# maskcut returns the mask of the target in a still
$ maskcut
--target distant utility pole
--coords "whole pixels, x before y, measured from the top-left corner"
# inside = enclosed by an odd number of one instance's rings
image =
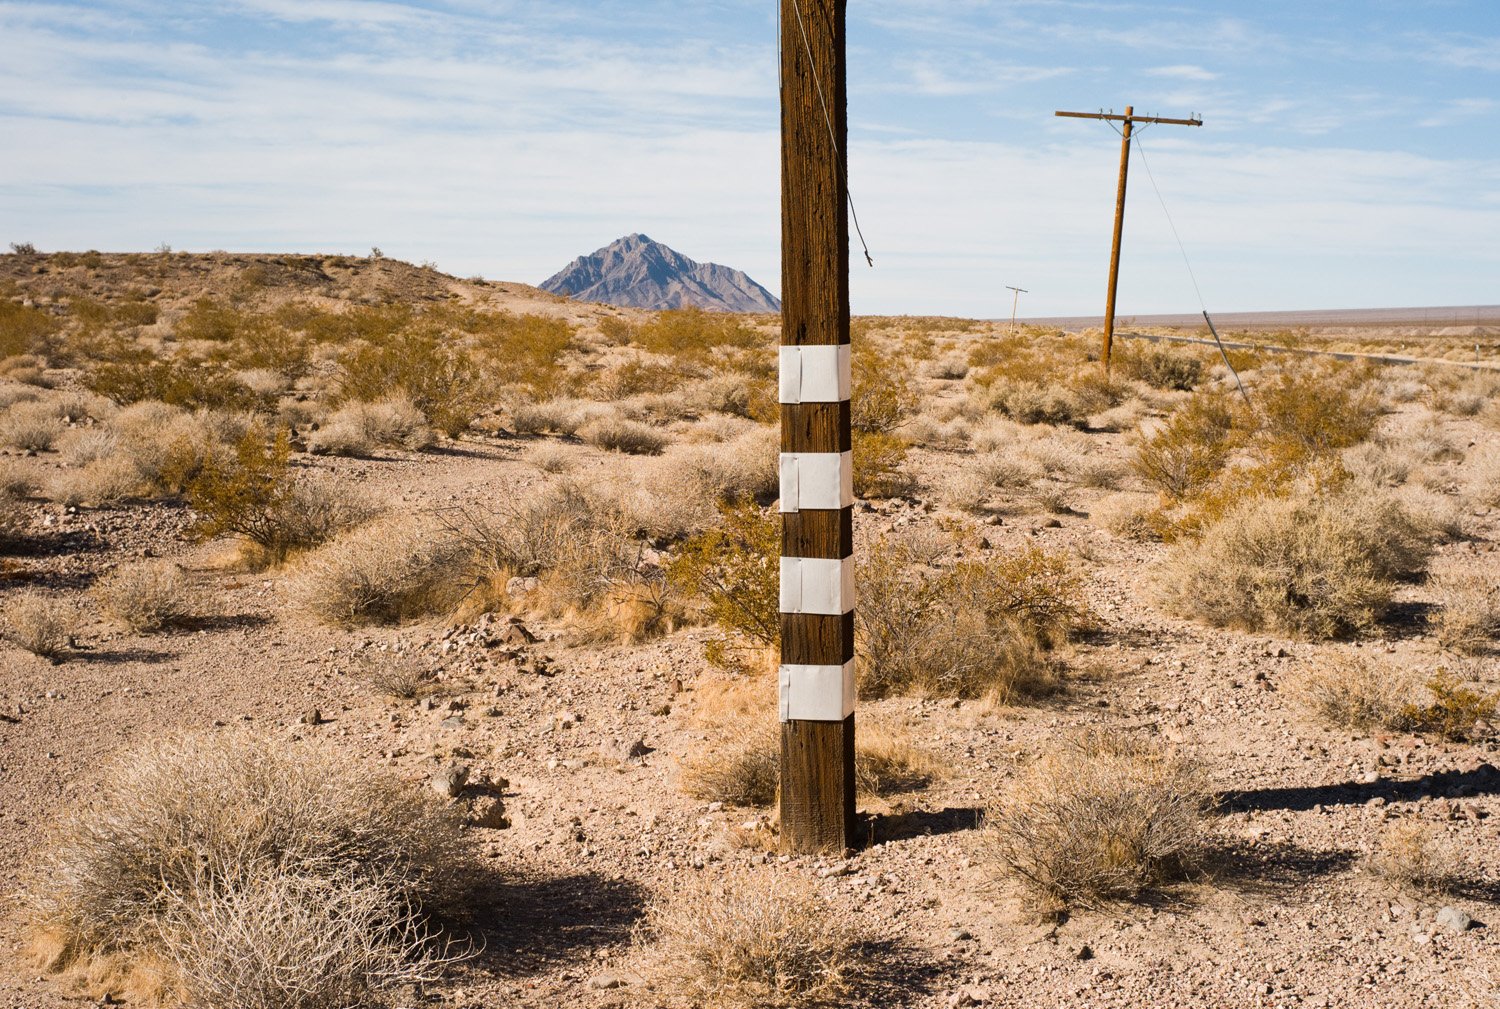
[[[1108,287],[1102,354],[1102,366],[1107,374],[1110,367],[1118,275],[1125,203],[1130,146],[1134,122],[1202,126],[1202,120],[1198,118],[1178,119],[1133,116],[1133,107],[1127,105],[1124,115],[1103,112],[1091,113],[1056,111],[1055,116],[1119,121],[1123,122],[1121,156]]]
[[[854,589],[849,270],[849,219],[846,162],[845,0],[783,0],[781,5],[782,239],[783,324],[779,360],[781,529],[780,590],[781,651],[779,671],[781,822],[783,845],[799,853],[839,851],[856,843],[854,761]]]
[[[1008,285],[1006,287],[1016,293],[1013,299],[1013,310],[1012,319],[1010,331],[1013,336],[1015,330],[1016,312],[1018,303],[1019,293],[1030,293],[1026,289],[1022,289]]]

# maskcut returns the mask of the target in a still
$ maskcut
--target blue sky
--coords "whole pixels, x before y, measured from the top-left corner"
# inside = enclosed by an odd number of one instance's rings
[[[619,236],[640,230],[694,258],[740,267],[774,290],[779,280],[775,3],[300,0],[0,2],[0,242],[32,241],[40,248],[366,252],[371,247],[460,274],[534,282]],[[1098,0],[853,0],[849,6],[850,180],[877,268],[852,267],[854,311],[1006,315],[1011,284],[1027,288],[1022,315],[1101,313],[1119,142],[1103,122],[1054,119],[1053,110],[1135,106],[1138,113],[1204,117],[1203,128],[1156,126],[1143,132],[1142,147],[1185,244],[1210,311],[1500,303],[1500,4],[1492,0],[1165,3]],[[1133,158],[1120,299],[1122,314],[1197,310],[1198,300],[1140,158]]]

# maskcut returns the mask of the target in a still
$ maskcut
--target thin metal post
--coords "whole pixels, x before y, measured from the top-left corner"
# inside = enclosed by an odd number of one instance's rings
[[[1022,289],[1008,285],[1007,288],[1015,292],[1013,303],[1013,311],[1009,334],[1014,335],[1016,318],[1016,311],[1018,303],[1019,293],[1029,293],[1026,289]]]

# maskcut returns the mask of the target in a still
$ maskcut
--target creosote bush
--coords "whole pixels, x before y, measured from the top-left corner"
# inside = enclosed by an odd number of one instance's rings
[[[805,880],[788,873],[765,871],[732,877],[717,884],[692,879],[651,906],[640,935],[648,944],[653,980],[665,990],[694,1004],[739,1009],[777,1009],[830,1003],[854,987],[861,964],[861,936],[839,910],[827,904]]]
[[[239,536],[254,546],[259,556],[251,559],[262,565],[283,563],[292,552],[307,550],[371,519],[374,510],[350,491],[333,484],[297,481],[287,465],[291,446],[285,429],[279,430],[269,446],[260,430],[251,428],[237,442],[232,460],[210,453],[204,457],[200,472],[185,481],[190,502],[202,516],[196,532],[205,539],[227,534]]]
[[[989,813],[987,838],[991,869],[996,876],[1015,881],[1036,911],[1050,914],[1071,904],[1088,906],[1137,897],[1143,892],[1182,877],[1193,868],[1203,849],[1202,819],[1212,799],[1203,773],[1187,759],[1135,733],[1093,729],[1039,757],[1005,793]]]
[[[450,955],[425,941],[424,912],[455,910],[462,895],[463,850],[454,809],[432,794],[310,746],[223,736],[152,742],[118,761],[104,777],[97,796],[63,813],[43,851],[27,901],[36,964],[50,973],[67,973],[93,991],[169,994],[194,1005],[311,1009],[350,1005],[393,983],[435,978]]]

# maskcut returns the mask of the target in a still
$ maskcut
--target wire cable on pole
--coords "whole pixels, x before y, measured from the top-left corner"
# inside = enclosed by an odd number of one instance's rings
[[[847,176],[847,170],[836,137],[826,99],[811,51],[810,44],[802,14],[799,0],[792,0],[807,59],[813,78],[832,146],[836,156],[835,161],[846,188],[846,195],[851,217],[868,265],[873,268],[874,263],[860,226]],[[780,55],[780,32],[778,28],[778,55]],[[780,5],[778,1],[778,23],[780,20]],[[780,59],[777,67],[781,66]]]
[[[1132,138],[1148,176],[1179,249],[1200,305],[1201,312],[1220,351],[1222,359],[1234,378],[1244,400],[1249,405],[1250,401],[1244,386],[1236,370],[1228,359],[1227,353],[1211,320],[1188,255],[1149,165],[1149,162],[1138,132]]]

